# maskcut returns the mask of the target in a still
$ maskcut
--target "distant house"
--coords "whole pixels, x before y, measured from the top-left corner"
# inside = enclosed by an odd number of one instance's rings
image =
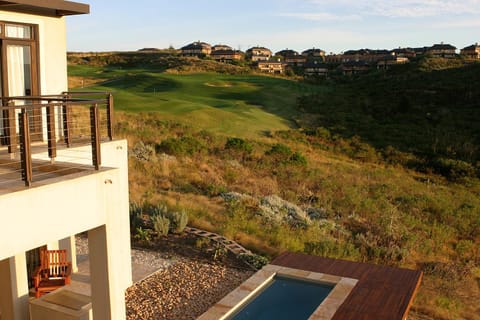
[[[286,49],[278,52],[274,55],[282,57],[283,61],[290,66],[300,67],[304,65],[306,62],[307,58],[296,51],[294,50]]]
[[[304,67],[304,76],[307,77],[327,77],[328,75],[328,68],[327,64],[321,62],[321,61],[317,60],[313,60],[306,63]]]
[[[217,51],[233,50],[231,49],[233,48],[227,45],[219,44],[218,44],[216,45],[214,45],[211,49],[212,52]]]
[[[369,71],[371,67],[370,63],[366,61],[348,61],[343,63],[340,67],[340,69],[344,75],[352,75]]]
[[[264,72],[274,74],[281,74],[285,73],[286,64],[280,61],[258,61],[258,69],[262,72]]]
[[[334,54],[330,53],[324,57],[325,62],[330,63],[341,63],[343,60],[343,54]]]
[[[477,43],[474,44],[466,47],[461,50],[461,55],[471,59],[480,59],[480,45]]]
[[[403,57],[412,58],[416,57],[416,53],[414,49],[410,48],[397,48],[399,49],[395,49],[391,50],[391,54],[396,56],[399,57]]]
[[[244,53],[238,50],[235,50],[230,49],[226,50],[216,50],[212,51],[211,56],[213,59],[217,61],[228,62],[241,60],[243,57]]]
[[[441,43],[442,44],[434,44],[432,47],[428,48],[427,53],[434,57],[445,58],[454,58],[456,55],[456,47],[453,46],[449,44],[445,44]]]
[[[412,49],[415,53],[417,55],[423,55],[427,53],[429,49],[429,47],[418,47],[416,48],[412,48]]]
[[[181,54],[184,56],[191,56],[202,57],[209,56],[211,53],[212,49],[210,44],[203,42],[198,41],[187,45],[181,48]]]
[[[324,57],[325,55],[325,51],[315,48],[310,49],[306,50],[301,53],[303,56],[310,57]]]
[[[385,56],[391,53],[387,50],[383,49],[379,50],[365,49],[361,49],[357,50],[349,50],[345,52],[341,55],[341,62],[349,62],[354,61],[358,62],[361,61],[365,61],[375,63],[380,60]]]
[[[253,47],[247,50],[246,53],[246,57],[252,61],[254,62],[263,61],[268,61],[272,56],[272,51],[269,49],[264,47],[260,47],[256,46],[258,47]]]
[[[387,55],[382,59],[377,62],[377,69],[389,69],[390,67],[394,65],[405,64],[409,62],[409,59],[406,57],[402,57],[394,55]]]
[[[280,56],[284,58],[288,56],[300,55],[299,54],[297,51],[289,49],[285,49],[280,51],[279,51],[275,53],[276,56]]]

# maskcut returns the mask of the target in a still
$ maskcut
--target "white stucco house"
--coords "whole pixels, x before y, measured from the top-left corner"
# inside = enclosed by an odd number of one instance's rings
[[[125,290],[132,283],[130,256],[127,146],[126,141],[113,139],[113,98],[106,93],[85,95],[68,93],[66,51],[66,16],[89,13],[90,8],[86,4],[60,0],[1,0],[0,5],[0,212],[0,320],[68,319],[46,309],[37,313],[32,305],[31,283],[32,255],[41,248],[66,249],[75,272],[75,244],[74,235],[85,232],[88,236],[91,294],[91,312],[95,319],[125,319]]]

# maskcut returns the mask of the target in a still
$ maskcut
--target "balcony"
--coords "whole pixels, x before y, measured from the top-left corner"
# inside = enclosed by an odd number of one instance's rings
[[[99,170],[102,163],[101,149],[100,144],[104,141],[111,141],[113,137],[113,96],[108,93],[94,93],[90,92],[72,93],[67,92],[59,95],[16,97],[7,97],[1,98],[0,113],[2,121],[0,123],[0,194],[16,191],[39,184],[48,179],[65,176],[71,174]]]

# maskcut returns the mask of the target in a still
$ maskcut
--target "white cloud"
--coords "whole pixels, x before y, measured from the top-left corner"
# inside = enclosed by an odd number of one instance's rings
[[[370,1],[366,9],[373,14],[383,16],[395,18],[401,18],[403,17],[410,18],[431,17],[445,15],[449,15],[472,14],[480,12],[480,0],[444,1],[446,0],[397,0],[385,2],[386,1]]]
[[[322,12],[347,12],[365,17],[366,16],[379,16],[393,18],[413,18],[432,17],[446,15],[456,15],[469,14],[471,15],[480,13],[480,0],[463,0],[459,1],[445,0],[349,0],[305,0],[312,6],[311,11],[322,10]]]

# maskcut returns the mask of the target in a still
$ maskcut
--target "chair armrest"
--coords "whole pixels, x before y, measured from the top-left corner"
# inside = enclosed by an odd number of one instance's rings
[[[40,266],[36,268],[33,274],[33,277],[32,277],[34,281],[35,288],[38,288],[40,282],[41,276],[41,274],[43,270],[41,266]]]
[[[66,273],[64,274],[68,277],[70,277],[72,273],[72,263],[70,262],[68,262],[66,269]]]

